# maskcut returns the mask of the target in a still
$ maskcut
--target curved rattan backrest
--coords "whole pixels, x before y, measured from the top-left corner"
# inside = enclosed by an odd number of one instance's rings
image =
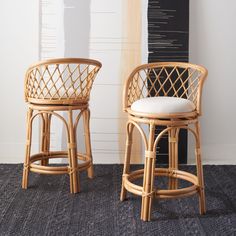
[[[207,71],[204,67],[197,65],[188,63],[168,62],[161,62],[159,63],[151,63],[142,65],[134,69],[134,70],[126,81],[125,84],[123,98],[123,107],[125,111],[130,107],[132,103],[139,99],[147,97],[166,96],[185,98],[190,100],[196,105],[196,109],[199,115],[201,112],[201,96],[203,83],[207,75]]]
[[[99,70],[102,66],[100,62],[93,60],[89,59],[75,58],[61,58],[59,59],[53,59],[39,62],[33,65],[27,70],[25,80],[25,100],[32,103],[39,104],[73,104],[84,103],[88,102],[93,82]]]

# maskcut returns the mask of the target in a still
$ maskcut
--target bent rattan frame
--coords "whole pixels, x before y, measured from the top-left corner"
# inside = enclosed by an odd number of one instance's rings
[[[30,171],[42,174],[69,174],[70,178],[70,193],[76,193],[80,191],[79,178],[78,174],[80,171],[87,170],[89,178],[93,178],[93,165],[91,147],[89,122],[90,118],[90,112],[88,103],[89,97],[93,82],[98,72],[101,67],[101,63],[97,61],[89,59],[73,58],[58,58],[39,62],[31,66],[27,71],[25,81],[25,99],[28,103],[27,124],[27,132],[26,151],[22,182],[22,188],[26,189],[28,185],[28,176]],[[61,151],[50,151],[50,130],[52,117],[55,117],[62,121],[66,131],[67,143],[67,150]],[[31,155],[32,133],[32,126],[36,117],[41,117],[41,145],[39,153]],[[76,136],[78,123],[82,117],[83,119],[86,153],[79,153],[77,150],[77,143]],[[49,165],[49,160],[53,158],[68,158],[68,165],[62,166],[55,166]],[[72,114],[77,110],[81,111],[75,116]],[[64,110],[63,117],[59,112]],[[67,120],[64,116],[67,112]],[[79,159],[82,163],[77,163]]]
[[[101,63],[95,60],[90,59],[78,58],[60,58],[56,59],[52,59],[38,62],[30,66],[26,73],[25,80],[25,101],[36,104],[55,104],[66,105],[70,104],[72,105],[86,103],[89,101],[90,92],[92,87],[93,82],[98,72],[101,67]]]
[[[201,158],[200,133],[200,126],[198,118],[201,113],[201,97],[203,84],[207,76],[207,71],[204,67],[188,63],[165,62],[161,63],[151,63],[139,66],[134,70],[126,81],[124,86],[123,101],[123,110],[128,113],[126,147],[120,200],[123,201],[126,197],[128,191],[142,197],[141,219],[147,221],[151,221],[151,209],[153,198],[168,199],[182,197],[187,197],[195,194],[199,194],[199,203],[200,213],[204,214],[206,210],[203,173]],[[195,104],[196,110],[192,112],[185,113],[165,114],[152,114],[132,111],[130,108],[133,102],[139,99],[151,96],[172,96],[185,98],[190,100]],[[195,139],[195,154],[196,158],[197,174],[195,175],[178,169],[178,139],[180,129],[185,129],[191,132]],[[144,169],[134,171],[130,171],[131,152],[132,142],[132,134],[135,127],[142,137],[145,149],[145,158]],[[155,168],[156,154],[156,148],[160,139],[166,134],[168,134],[169,148],[169,164],[168,168]],[[157,189],[154,186],[154,180],[155,176],[164,176],[168,177],[169,181],[167,190]],[[178,188],[178,179],[189,181],[192,185],[185,188]],[[167,127],[161,131],[155,139],[155,130],[158,125]],[[146,135],[141,124],[148,124],[150,134]],[[141,186],[134,184],[134,179],[143,178],[143,185]]]
[[[204,81],[207,75],[207,71],[204,67],[194,64],[179,62],[160,62],[158,63],[150,63],[139,66],[133,70],[129,77],[126,81],[124,86],[123,95],[123,108],[125,112],[130,108],[131,104],[137,100],[145,97],[168,96],[180,97],[181,98],[186,98],[192,101],[195,105],[197,114],[200,115],[201,113],[201,101],[202,89]],[[164,116],[167,114],[161,114]]]

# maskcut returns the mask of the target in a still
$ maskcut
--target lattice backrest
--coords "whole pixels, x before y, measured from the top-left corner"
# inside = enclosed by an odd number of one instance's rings
[[[205,79],[207,75],[207,71],[204,67],[188,63],[166,62],[159,63],[151,63],[139,66],[133,71],[127,80],[125,84],[123,101],[124,103],[124,110],[131,106],[132,103],[139,99],[147,97],[166,96],[185,98],[191,100],[196,106],[197,111],[200,115],[201,107],[201,96],[202,86]]]
[[[88,59],[74,58],[65,58],[61,59],[54,59],[40,62],[31,66],[28,70],[26,74],[25,83],[25,99],[30,102],[44,104],[66,104],[83,103],[88,101],[93,82],[98,72],[101,67],[101,63],[97,61]]]

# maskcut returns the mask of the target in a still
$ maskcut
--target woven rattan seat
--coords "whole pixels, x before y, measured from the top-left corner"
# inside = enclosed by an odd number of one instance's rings
[[[26,153],[23,172],[22,187],[26,189],[28,185],[28,176],[30,171],[42,174],[69,174],[70,178],[70,193],[77,193],[79,190],[78,171],[87,170],[89,178],[93,178],[93,166],[91,148],[89,124],[90,112],[88,103],[93,82],[101,66],[100,62],[91,59],[73,58],[62,58],[60,59],[53,59],[39,62],[33,65],[27,70],[25,78],[25,99],[28,104],[27,127],[27,132]],[[62,121],[66,131],[67,141],[67,150],[55,151],[50,151],[50,131],[52,116]],[[41,117],[41,147],[39,153],[31,155],[32,131],[32,124],[36,117]],[[85,139],[86,153],[81,153],[77,151],[77,144],[76,140],[78,123],[81,117],[83,117],[84,133]],[[55,166],[49,165],[50,158],[61,158],[63,157],[68,158],[68,165],[64,166]],[[75,114],[76,110],[80,113]]]
[[[153,198],[164,198],[168,199],[180,197],[186,197],[195,194],[199,194],[200,206],[200,213],[205,214],[205,199],[203,173],[201,159],[200,132],[200,127],[198,118],[201,114],[201,99],[203,83],[207,75],[207,71],[204,67],[188,63],[166,62],[160,63],[152,63],[139,66],[133,71],[125,83],[123,97],[123,105],[124,111],[128,114],[126,147],[121,194],[121,201],[125,200],[127,191],[142,197],[141,219],[148,222],[151,218],[151,209]],[[196,175],[178,169],[178,142],[180,129],[185,129],[191,132],[195,139],[195,151],[197,171]],[[132,132],[136,127],[142,138],[145,149],[145,156],[144,169],[130,171],[131,152],[132,142]],[[168,135],[169,151],[169,168],[156,168],[155,164],[157,156],[156,155],[156,149],[160,140],[164,135]],[[154,186],[154,182],[155,176],[166,176],[169,180],[168,189],[159,189]],[[186,180],[192,184],[191,186],[179,189],[178,186],[178,179]],[[139,185],[134,181],[139,178],[143,178],[143,184]],[[164,129],[155,136],[156,129],[164,126]],[[145,134],[144,123],[148,126],[149,133]]]

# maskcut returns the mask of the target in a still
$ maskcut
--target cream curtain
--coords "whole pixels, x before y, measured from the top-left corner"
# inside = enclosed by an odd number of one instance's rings
[[[141,64],[141,51],[142,45],[141,41],[142,37],[141,38],[142,22],[142,15],[141,6],[142,8],[141,0],[122,0],[123,7],[122,10],[123,15],[122,20],[122,24],[123,30],[122,34],[121,57],[121,81],[124,85],[124,82],[135,67]],[[136,130],[134,128],[133,141],[132,153],[131,162],[134,163],[140,163],[141,159],[141,139],[139,135],[140,134],[136,134]],[[120,136],[119,141],[120,145],[120,149],[125,149],[125,143],[124,136]],[[126,129],[126,119],[122,119],[120,126],[125,133]],[[122,104],[122,91],[120,91],[121,96],[120,103],[120,108],[121,112],[123,111]],[[121,157],[121,162],[123,162],[124,156]],[[124,114],[121,114],[121,117],[124,117]],[[123,91],[123,86],[121,87]]]

